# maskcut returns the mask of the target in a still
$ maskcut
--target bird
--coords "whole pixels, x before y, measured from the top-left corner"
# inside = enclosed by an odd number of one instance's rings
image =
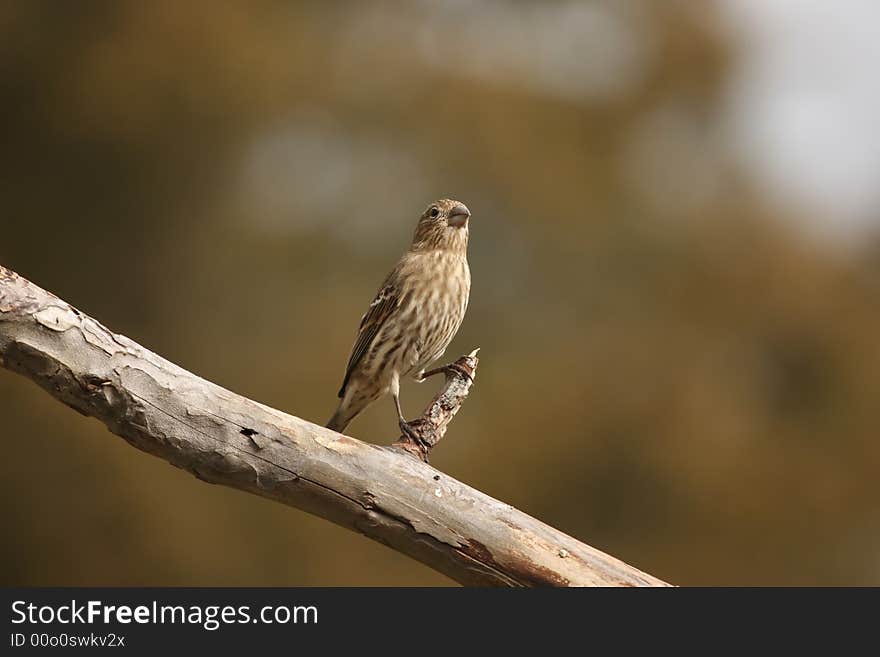
[[[325,427],[341,433],[358,414],[390,392],[394,403],[399,427],[404,434],[412,438],[413,432],[402,411],[400,401],[400,381],[408,376],[419,382],[448,368],[441,367],[426,373],[427,366],[440,358],[460,328],[469,304],[471,277],[467,256],[471,212],[463,203],[450,199],[440,199],[427,206],[418,221],[410,247],[385,279],[363,317],[346,368],[343,382],[338,394],[339,405]]]

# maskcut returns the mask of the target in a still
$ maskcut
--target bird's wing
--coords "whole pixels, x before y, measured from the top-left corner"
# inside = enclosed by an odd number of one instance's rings
[[[353,372],[381,328],[399,305],[399,298],[398,289],[395,283],[395,277],[393,272],[380,289],[361,321],[358,335],[347,366],[344,380],[339,392],[338,397],[343,397],[346,387]]]

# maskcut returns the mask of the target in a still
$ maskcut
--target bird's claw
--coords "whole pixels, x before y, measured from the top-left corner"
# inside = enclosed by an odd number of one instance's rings
[[[421,379],[422,381],[434,375],[442,373],[448,375],[457,374],[464,378],[473,382],[473,376],[467,369],[455,363],[451,363],[432,370],[423,374]]]
[[[404,436],[411,441],[416,444],[421,444],[421,438],[418,432],[409,423],[402,419],[399,419],[399,427],[403,435]]]
[[[466,368],[455,363],[450,363],[452,364],[447,365],[447,369],[457,373],[467,380],[471,381],[473,384],[473,376],[471,372]]]

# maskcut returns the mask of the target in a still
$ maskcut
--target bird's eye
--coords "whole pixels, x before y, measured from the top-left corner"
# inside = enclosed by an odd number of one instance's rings
[[[429,212],[429,216],[432,218],[437,218],[439,215],[439,209],[436,207],[432,207]]]

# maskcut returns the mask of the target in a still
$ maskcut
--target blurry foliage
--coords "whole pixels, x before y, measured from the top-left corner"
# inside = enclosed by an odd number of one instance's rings
[[[320,423],[329,415],[360,312],[408,240],[418,212],[434,197],[457,196],[472,208],[472,308],[449,356],[481,345],[483,359],[477,388],[435,457],[435,466],[659,577],[681,584],[880,584],[877,413],[880,390],[880,319],[877,257],[859,260],[802,240],[767,210],[730,161],[719,128],[720,97],[732,54],[709,3],[598,2],[584,3],[248,3],[5,2],[0,10],[0,91],[3,111],[0,189],[4,201],[0,261],[170,359],[236,391]],[[77,416],[19,377],[0,370],[0,426],[6,450],[0,469],[0,504],[7,535],[0,564],[3,584],[376,585],[447,584],[447,579],[383,547],[297,511],[204,483],[131,449],[94,421]],[[393,408],[386,399],[352,425],[356,436],[387,443],[394,435]],[[402,399],[411,415],[430,397],[432,384],[407,384]],[[551,77],[564,64],[573,84]]]

